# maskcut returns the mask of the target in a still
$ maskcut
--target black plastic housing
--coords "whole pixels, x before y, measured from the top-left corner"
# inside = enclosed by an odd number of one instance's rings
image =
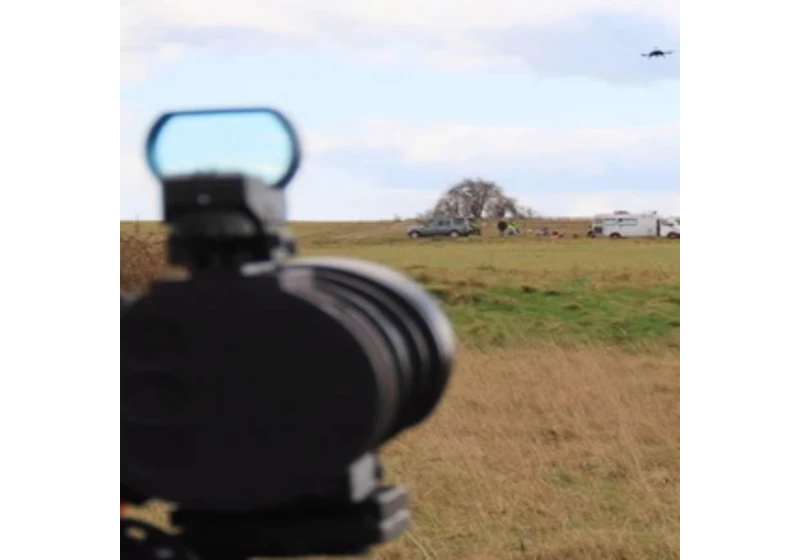
[[[153,126],[147,140],[147,161],[164,188],[164,218],[168,226],[168,263],[189,269],[185,279],[153,282],[147,294],[121,297],[121,502],[139,504],[154,498],[173,503],[172,523],[181,530],[176,536],[122,517],[122,555],[123,559],[236,560],[259,556],[364,554],[371,546],[396,537],[408,528],[411,515],[405,488],[385,486],[376,452],[383,443],[430,416],[445,391],[453,364],[455,337],[449,321],[432,296],[410,279],[384,266],[351,259],[293,259],[297,246],[285,229],[285,190],[300,164],[300,145],[292,124],[280,112],[265,108],[184,111],[162,115]],[[283,175],[270,185],[246,175],[208,174],[162,177],[156,148],[162,130],[171,119],[235,114],[270,114],[286,133],[290,157]]]
[[[130,304],[121,321],[121,436],[122,482],[133,490],[192,508],[233,511],[278,507],[307,495],[315,495],[348,469],[352,462],[431,413],[444,391],[452,365],[455,341],[449,322],[431,295],[405,277],[383,266],[347,259],[308,259],[242,267],[240,275],[225,271],[207,271],[188,280],[155,283],[148,295]]]

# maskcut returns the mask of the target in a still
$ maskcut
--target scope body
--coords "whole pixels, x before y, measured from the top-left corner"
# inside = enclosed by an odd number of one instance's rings
[[[123,558],[240,559],[262,556],[361,554],[409,529],[410,512],[405,488],[385,485],[377,451],[387,441],[428,418],[443,396],[452,370],[456,341],[451,324],[432,295],[408,277],[379,264],[348,258],[297,258],[297,244],[286,229],[284,190],[300,159],[295,134],[284,116],[277,119],[295,146],[285,174],[270,184],[248,173],[207,172],[158,175],[165,162],[154,155],[157,135],[175,115],[203,116],[214,112],[171,113],[158,120],[148,139],[148,159],[162,183],[169,264],[186,268],[185,278],[155,280],[144,294],[121,294],[121,501],[138,505],[155,498],[173,504],[172,522],[179,530],[177,537],[128,518],[122,521]]]

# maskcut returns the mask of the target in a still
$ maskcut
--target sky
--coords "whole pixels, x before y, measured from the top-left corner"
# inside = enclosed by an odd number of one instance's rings
[[[380,0],[134,0],[123,0],[121,19],[121,219],[161,219],[160,191],[144,161],[144,140],[151,123],[166,110],[262,105],[277,108],[289,117],[299,133],[303,149],[302,167],[287,191],[290,220],[360,220],[409,218],[428,209],[444,191],[464,178],[483,178],[497,183],[511,196],[545,216],[584,216],[617,210],[680,213],[680,62],[679,0]],[[656,47],[676,52],[663,59],[648,59],[639,55]]]

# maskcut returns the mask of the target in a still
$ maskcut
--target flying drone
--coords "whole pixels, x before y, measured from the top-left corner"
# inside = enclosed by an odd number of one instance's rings
[[[656,48],[648,53],[644,53],[640,56],[649,58],[658,57],[664,57],[673,53],[673,51],[666,51]]]

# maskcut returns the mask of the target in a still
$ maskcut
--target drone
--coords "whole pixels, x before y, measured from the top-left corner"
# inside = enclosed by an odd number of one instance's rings
[[[658,57],[664,57],[673,53],[675,51],[665,51],[658,48],[654,48],[653,50],[648,53],[644,53],[640,56],[649,58]]]

